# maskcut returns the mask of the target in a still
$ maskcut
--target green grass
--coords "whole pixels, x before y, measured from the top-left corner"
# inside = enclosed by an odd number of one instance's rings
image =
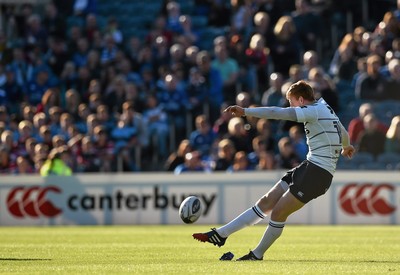
[[[235,258],[243,255],[256,245],[265,228],[264,226],[256,226],[242,230],[231,236],[224,247],[220,248],[193,240],[190,234],[207,230],[210,226],[188,225],[179,226],[136,226],[60,227],[0,227],[0,273],[39,274],[214,274],[400,274],[400,227],[394,226],[301,226],[287,225],[281,237],[265,255],[263,262],[235,262],[219,261],[219,257],[225,252],[230,251],[235,254]]]

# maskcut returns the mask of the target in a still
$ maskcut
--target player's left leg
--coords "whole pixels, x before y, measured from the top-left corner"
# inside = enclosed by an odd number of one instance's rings
[[[194,239],[198,240],[202,242],[207,242],[211,243],[220,247],[224,245],[226,240],[228,236],[248,226],[256,224],[266,217],[266,215],[269,211],[273,209],[275,205],[288,188],[287,182],[280,181],[272,187],[269,192],[262,197],[258,201],[254,206],[249,208],[234,219],[228,223],[218,229],[212,228],[212,230],[208,232],[204,233],[197,233],[193,234]]]
[[[297,199],[290,191],[287,191],[278,202],[273,209],[271,214],[271,218],[268,226],[262,238],[256,248],[252,252],[255,257],[262,260],[264,254],[267,250],[281,235],[285,225],[285,223],[289,215],[295,212],[304,206],[305,204]]]

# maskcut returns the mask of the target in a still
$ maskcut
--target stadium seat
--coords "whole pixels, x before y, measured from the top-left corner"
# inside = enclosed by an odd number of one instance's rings
[[[363,170],[383,170],[387,167],[386,166],[384,163],[376,162],[370,162],[366,163],[362,163],[358,165],[358,169]]]
[[[374,162],[374,157],[371,153],[365,152],[356,152],[356,153],[351,160],[353,162],[358,165],[367,163],[371,163]]]
[[[377,157],[377,161],[385,165],[385,169],[389,170],[393,170],[394,169],[399,165],[400,165],[400,154],[389,152],[381,154]]]

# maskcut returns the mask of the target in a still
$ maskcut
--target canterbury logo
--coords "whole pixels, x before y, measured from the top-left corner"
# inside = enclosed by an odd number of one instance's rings
[[[375,214],[384,215],[388,215],[395,211],[396,208],[388,203],[386,199],[389,197],[388,194],[384,195],[383,192],[393,192],[395,188],[391,185],[386,183],[375,185],[369,183],[363,184],[350,183],[343,188],[339,195],[339,202],[341,207],[346,213],[354,215],[359,214],[371,215]]]
[[[57,187],[53,186],[43,187],[35,186],[33,187],[17,187],[11,190],[7,197],[7,204],[9,211],[13,216],[21,218],[26,216],[36,218],[38,218],[42,216],[47,217],[52,217],[56,216],[62,212],[59,208],[55,207],[51,202],[47,200],[46,196],[48,192],[60,193],[62,191]]]

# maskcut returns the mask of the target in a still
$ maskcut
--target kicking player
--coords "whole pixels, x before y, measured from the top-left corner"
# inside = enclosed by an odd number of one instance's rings
[[[304,123],[305,130],[309,152],[306,160],[296,167],[290,170],[263,196],[253,206],[225,225],[205,233],[194,233],[193,237],[202,242],[208,242],[220,247],[224,245],[228,237],[235,232],[251,225],[258,223],[270,213],[270,220],[267,228],[257,246],[247,254],[237,259],[238,261],[249,260],[262,260],[265,252],[280,236],[289,215],[300,209],[310,201],[326,193],[331,184],[337,161],[340,154],[351,159],[356,149],[349,143],[349,135],[332,109],[322,98],[316,101],[312,87],[304,81],[298,81],[289,87],[286,96],[290,104],[289,108],[271,107],[243,108],[238,106],[229,106],[225,111],[237,117],[246,116],[252,116],[260,118],[296,121]]]

